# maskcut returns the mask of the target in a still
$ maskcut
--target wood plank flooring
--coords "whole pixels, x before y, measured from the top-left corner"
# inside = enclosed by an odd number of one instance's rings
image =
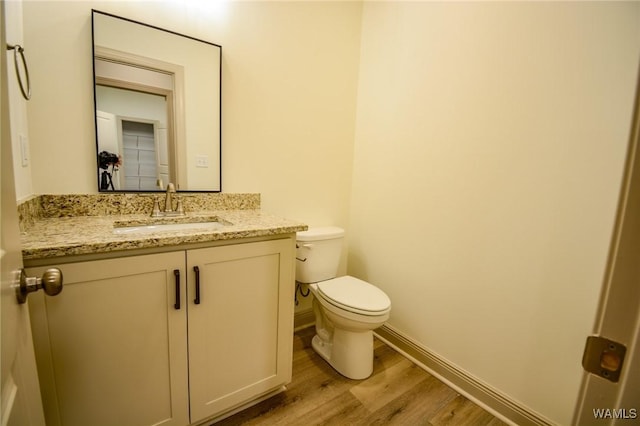
[[[335,371],[312,350],[311,341],[315,331],[314,326],[296,332],[294,339],[293,378],[286,391],[219,422],[215,426],[236,425],[367,425],[502,426],[506,424],[453,390],[377,339],[374,345],[374,372],[368,379],[356,381],[345,378]]]

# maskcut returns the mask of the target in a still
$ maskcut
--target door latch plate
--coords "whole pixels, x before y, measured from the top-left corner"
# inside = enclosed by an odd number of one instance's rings
[[[618,382],[626,353],[626,348],[623,344],[598,336],[588,336],[582,361],[583,367],[586,371],[613,382]]]

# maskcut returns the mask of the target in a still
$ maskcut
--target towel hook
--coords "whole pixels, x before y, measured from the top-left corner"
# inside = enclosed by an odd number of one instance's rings
[[[7,50],[14,50],[14,61],[16,70],[16,74],[23,97],[27,100],[29,100],[31,96],[31,91],[29,73],[23,47],[19,45],[11,45],[7,44]],[[18,55],[20,55],[23,65],[25,73],[26,81],[26,90],[21,76],[19,70],[19,64]]]

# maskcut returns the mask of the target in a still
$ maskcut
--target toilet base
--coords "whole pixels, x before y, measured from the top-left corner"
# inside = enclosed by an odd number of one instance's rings
[[[332,348],[332,343],[323,341],[318,335],[314,335],[312,342],[312,346],[316,353],[317,353],[326,361],[330,363],[331,352]]]
[[[351,379],[359,380],[364,379],[370,376],[373,370],[373,334],[371,330],[359,331],[358,332],[339,329],[334,328],[333,332],[332,341],[326,341],[316,334],[312,340],[312,348],[337,371],[344,376]]]

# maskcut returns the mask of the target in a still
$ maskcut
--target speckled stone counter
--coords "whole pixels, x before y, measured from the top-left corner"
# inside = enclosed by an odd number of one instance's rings
[[[163,200],[165,195],[161,193],[101,193],[99,194],[48,194],[35,196],[18,204],[18,212],[22,231],[26,230],[39,219],[65,217],[146,214],[152,211],[154,200]],[[174,199],[180,199],[186,212],[195,212],[225,210],[251,210],[260,209],[260,194],[196,193],[179,193],[174,195]]]
[[[92,201],[80,198],[88,196],[61,196],[56,200],[42,198],[26,208],[35,213],[27,219],[28,223],[23,225],[21,236],[23,258],[27,265],[31,261],[55,260],[67,256],[72,256],[119,252],[138,249],[150,249],[176,246],[177,251],[183,245],[218,241],[271,236],[293,233],[307,229],[307,225],[298,221],[281,218],[261,211],[259,207],[259,196],[255,199],[254,194],[243,194],[238,198],[230,197],[227,204],[220,200],[214,201],[216,194],[206,194],[205,198],[209,198],[210,204],[205,203],[205,207],[214,205],[215,209],[194,211],[199,200],[192,194],[187,194],[192,198],[184,205],[190,207],[185,218],[151,218],[147,212],[141,215],[140,211],[125,214],[117,213],[133,206],[114,208],[113,199],[99,199],[111,206],[96,206],[98,200],[93,198],[94,208],[90,210],[86,205]],[[210,221],[214,219],[224,224],[217,229],[195,230],[186,229],[169,231],[165,230],[140,233],[114,234],[115,227],[152,224]],[[141,200],[133,200],[137,195],[149,206],[141,210],[150,212],[154,196],[140,196],[136,194],[109,194],[109,195],[130,197],[129,203],[134,204]],[[74,206],[76,214],[64,214],[69,208],[57,209],[60,199]],[[111,214],[87,215],[87,211],[95,212],[95,210],[111,210]],[[180,194],[182,200],[190,198]],[[43,199],[48,207],[43,208]],[[93,197],[104,197],[100,194]]]

